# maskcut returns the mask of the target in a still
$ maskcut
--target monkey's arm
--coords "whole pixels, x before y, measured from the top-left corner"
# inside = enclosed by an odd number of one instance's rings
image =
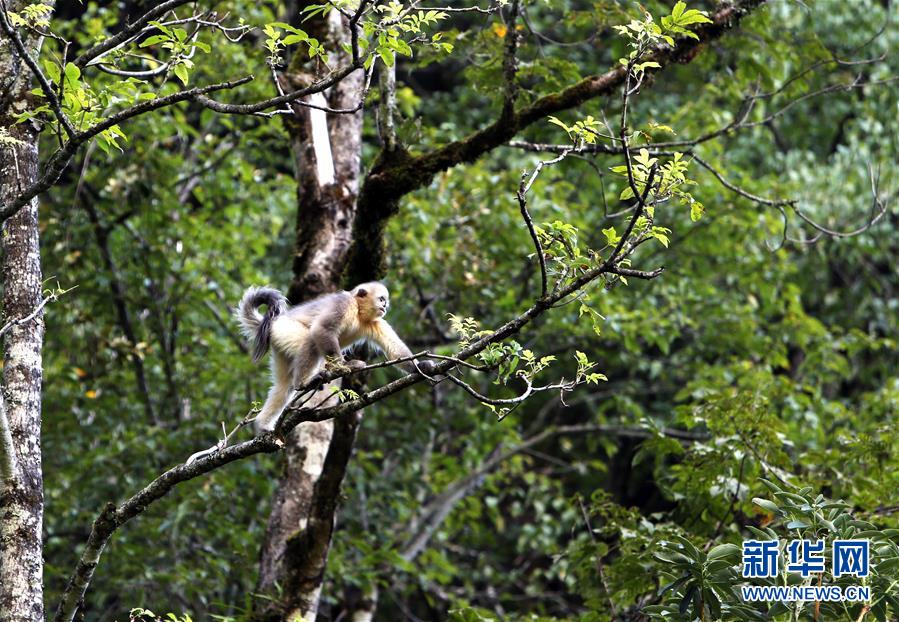
[[[389,323],[382,319],[372,321],[369,338],[373,341],[382,349],[388,359],[403,358],[411,357],[412,353],[406,345],[396,333]],[[418,369],[427,374],[432,373],[434,364],[430,361],[423,360],[417,362]],[[404,369],[411,372],[417,371],[416,366],[416,362],[410,361],[401,364]]]

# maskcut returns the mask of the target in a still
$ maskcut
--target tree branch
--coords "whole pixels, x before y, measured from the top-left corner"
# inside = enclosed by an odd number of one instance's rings
[[[624,84],[627,74],[626,67],[618,65],[606,73],[589,76],[559,92],[541,97],[531,104],[509,114],[501,114],[496,121],[464,138],[423,154],[412,156],[406,154],[401,158],[382,158],[375,164],[366,178],[359,199],[359,216],[354,226],[356,242],[348,271],[350,275],[379,277],[383,271],[384,253],[379,235],[370,234],[382,230],[385,222],[399,210],[399,198],[429,183],[435,175],[457,165],[474,161],[497,147],[506,143],[522,130],[547,116],[576,107],[594,98],[610,95]],[[767,0],[739,0],[733,3],[726,3],[711,17],[711,23],[697,25],[694,32],[700,39],[683,38],[673,45],[652,50],[647,59],[659,63],[660,69],[647,69],[647,76],[661,71],[674,62],[690,62],[697,50],[737,26],[742,18]]]
[[[203,455],[189,464],[180,464],[168,470],[119,506],[109,505],[95,522],[86,546],[70,579],[53,622],[71,622],[90,582],[105,545],[118,528],[147,509],[150,504],[162,497],[180,483],[210,472],[228,463],[261,453],[272,453],[282,448],[291,430],[303,422],[328,420],[347,416],[422,381],[425,376],[414,372],[338,405],[307,408],[301,405],[287,407],[275,431],[263,434],[253,439]],[[443,360],[435,365],[435,375],[444,374],[458,366],[456,359],[464,361],[485,350],[490,344],[499,342],[518,332],[536,318],[544,314],[557,302],[583,288],[607,273],[625,274],[624,270],[615,267],[607,261],[602,264],[586,271],[567,285],[538,300],[523,313],[462,349],[454,359]]]
[[[77,134],[62,147],[52,154],[45,165],[43,172],[39,178],[0,207],[0,223],[13,215],[33,198],[54,185],[70,162],[74,155],[81,146],[100,133],[116,125],[139,115],[184,101],[197,99],[206,93],[233,88],[253,80],[252,75],[236,80],[179,91],[167,96],[150,100],[134,105],[108,117],[86,130]]]
[[[115,48],[126,43],[132,38],[138,35],[149,22],[155,20],[176,8],[195,0],[169,0],[159,4],[139,17],[114,36],[98,43],[74,59],[73,64],[83,69],[88,63]]]
[[[435,174],[459,164],[473,161],[485,153],[508,141],[518,132],[546,116],[575,107],[597,97],[609,95],[624,84],[627,74],[626,68],[620,65],[603,74],[590,76],[559,92],[542,97],[533,103],[460,140],[448,144],[434,151],[414,157],[402,164],[402,171],[390,168],[371,174],[366,185],[396,198],[428,183]],[[742,0],[723,7],[711,17],[712,23],[698,25],[694,31],[700,39],[682,38],[675,46],[656,49],[647,59],[660,63],[661,69],[647,70],[647,74],[660,71],[675,61],[689,57],[689,53],[715,39],[736,26],[743,17],[766,0]],[[398,174],[416,172],[413,175]]]

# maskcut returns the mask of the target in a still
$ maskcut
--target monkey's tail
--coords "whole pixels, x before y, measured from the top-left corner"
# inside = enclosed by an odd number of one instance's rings
[[[270,344],[271,328],[273,320],[287,310],[287,300],[278,290],[267,287],[257,287],[253,286],[246,290],[236,310],[236,316],[245,337],[253,340],[253,363],[258,362],[267,352]],[[267,309],[264,315],[259,313],[258,308],[262,305],[266,305]]]

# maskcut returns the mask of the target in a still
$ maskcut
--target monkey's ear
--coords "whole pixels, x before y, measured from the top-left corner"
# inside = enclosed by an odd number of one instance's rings
[[[367,296],[367,290],[363,288],[359,288],[358,290],[357,288],[356,296],[360,298],[363,298]]]

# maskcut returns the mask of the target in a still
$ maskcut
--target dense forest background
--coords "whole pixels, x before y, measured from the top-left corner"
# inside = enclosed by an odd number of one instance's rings
[[[754,5],[734,28],[647,77],[628,101],[633,157],[649,144],[686,142],[655,150],[684,152],[690,198],[656,203],[653,225],[665,228],[633,250],[631,269],[665,269],[657,278],[609,278],[537,318],[512,339],[547,362],[540,385],[577,377],[580,355],[605,377],[567,391],[541,391],[509,408],[485,404],[454,383],[420,383],[365,409],[343,482],[317,613],[323,620],[498,620],[897,620],[899,456],[895,432],[899,410],[899,240],[895,213],[899,40],[888,1],[822,2]],[[254,366],[231,314],[249,284],[290,288],[304,225],[302,186],[298,192],[294,118],[221,114],[194,99],[123,122],[124,138],[85,143],[54,186],[40,196],[39,226],[44,289],[64,292],[46,306],[43,356],[44,598],[52,615],[103,505],[121,502],[173,465],[216,442],[268,391],[267,366]],[[540,273],[517,193],[540,161],[562,158],[541,168],[526,196],[528,212],[542,232],[579,249],[578,262],[614,244],[633,212],[620,152],[605,153],[595,145],[619,146],[622,88],[523,126],[499,146],[444,171],[399,200],[384,229],[384,280],[393,295],[388,319],[414,350],[454,355],[471,319],[490,330],[521,314],[540,293]],[[634,42],[613,27],[672,14],[673,2],[565,1],[482,4],[483,12],[448,12],[410,37],[410,55],[396,49],[395,72],[379,58],[362,108],[362,175],[383,164],[387,135],[412,155],[451,144],[496,121],[505,104],[510,32],[517,33],[516,104],[522,107],[617,66]],[[180,485],[114,533],[77,614],[90,621],[127,620],[133,607],[199,619],[248,620],[271,595],[259,596],[259,559],[285,458],[265,453],[230,463]],[[755,528],[783,538],[867,534],[875,543],[874,602],[782,607],[740,602],[739,545]],[[257,79],[215,99],[245,104],[277,95],[271,74],[307,61],[304,42],[266,51],[266,23],[313,29],[294,3],[226,2],[183,6],[178,16],[214,10],[230,31],[198,27],[186,66],[141,79],[161,94],[253,74]],[[79,50],[153,6],[149,3],[57,2],[51,28]],[[521,382],[463,368],[465,381],[481,395],[510,399],[522,392]],[[134,87],[124,76],[84,70],[83,81],[115,102]],[[403,375],[391,366],[366,374],[365,386],[377,387]],[[42,131],[40,153],[49,155],[60,143],[54,132]],[[383,73],[395,74],[394,103],[386,107]],[[40,56],[58,60],[61,43],[48,37]],[[171,52],[137,42],[133,51],[162,58]],[[688,6],[713,16],[719,5],[697,0]],[[551,282],[563,263],[547,251]]]

